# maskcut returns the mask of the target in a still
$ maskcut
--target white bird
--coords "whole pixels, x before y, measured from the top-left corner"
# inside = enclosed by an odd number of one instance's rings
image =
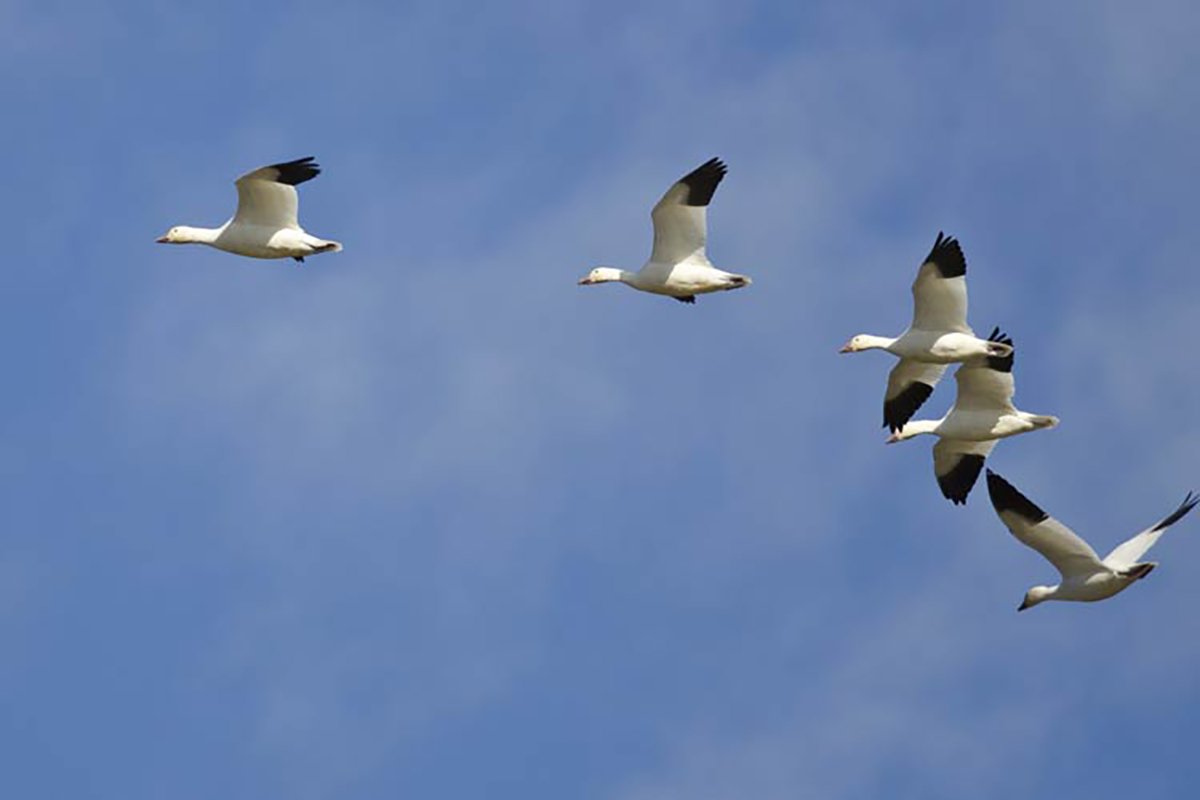
[[[597,267],[577,284],[586,285],[617,281],[643,291],[670,296],[684,303],[695,303],[695,295],[739,288],[753,283],[749,277],[728,273],[714,267],[706,257],[706,209],[718,185],[728,171],[726,165],[714,157],[672,185],[652,210],[654,241],[652,253],[647,263],[637,273],[606,266]]]
[[[1009,355],[978,357],[965,363],[956,371],[957,395],[954,406],[942,419],[910,421],[886,440],[890,444],[924,434],[936,435],[940,438],[933,449],[935,475],[943,495],[956,504],[964,504],[988,456],[999,439],[1057,425],[1058,417],[1032,414],[1017,410],[1012,402],[1014,392],[1012,340],[995,329],[987,341],[1009,345]]]
[[[932,249],[920,267],[912,286],[914,308],[911,326],[900,337],[892,338],[862,334],[854,336],[840,349],[839,353],[851,353],[881,348],[901,358],[890,374],[884,402],[884,426],[894,432],[900,429],[929,397],[949,364],[962,362],[981,355],[1006,356],[1012,352],[1007,345],[977,338],[967,323],[966,261],[958,241],[939,232]]]
[[[238,207],[234,216],[222,226],[214,229],[179,226],[173,227],[156,242],[177,244],[198,243],[240,255],[264,259],[291,258],[302,263],[306,255],[343,250],[341,243],[315,237],[304,231],[298,223],[298,194],[294,187],[315,177],[320,171],[312,156],[293,161],[270,165],[250,172],[237,179]]]
[[[1062,582],[1054,586],[1035,586],[1028,590],[1018,610],[1023,610],[1047,600],[1082,601],[1097,601],[1113,596],[1147,575],[1157,566],[1157,562],[1137,562],[1164,531],[1193,509],[1200,500],[1190,492],[1178,508],[1161,521],[1117,546],[1105,559],[1101,560],[1089,544],[1029,500],[1000,476],[988,469],[987,476],[989,493],[994,507],[1002,522],[1019,541],[1042,554],[1061,574]]]

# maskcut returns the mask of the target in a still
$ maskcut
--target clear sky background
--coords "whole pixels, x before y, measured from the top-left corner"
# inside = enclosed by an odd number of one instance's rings
[[[0,458],[0,789],[5,798],[715,800],[1194,796],[1200,735],[1200,517],[1188,517],[1155,548],[1159,571],[1105,604],[1048,604],[1017,615],[1024,590],[1057,574],[1001,526],[980,483],[964,509],[939,496],[927,438],[884,448],[880,403],[891,356],[835,354],[853,333],[897,334],[909,323],[911,278],[940,229],[960,238],[967,255],[974,327],[1000,325],[1016,339],[1019,407],[1062,417],[1060,428],[1001,442],[988,464],[1103,551],[1169,512],[1200,480],[1197,358],[1200,5],[1179,2],[843,3],[103,2],[0,0],[2,284]],[[731,167],[710,208],[710,257],[755,285],[688,306],[618,286],[576,287],[595,264],[638,268],[650,250],[649,209],[671,182],[715,154]],[[234,177],[264,164],[311,155],[325,171],[301,189],[301,222],[346,246],[298,265],[153,243],[172,224],[220,225],[235,206]],[[921,412],[936,417],[954,400],[951,379]]]

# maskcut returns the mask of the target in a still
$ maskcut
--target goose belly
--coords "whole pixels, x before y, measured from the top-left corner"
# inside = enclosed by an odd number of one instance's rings
[[[725,290],[732,288],[730,282],[731,275],[708,265],[689,263],[669,265],[650,262],[639,271],[637,287],[650,292],[674,296],[686,296],[711,293]]]
[[[986,352],[986,348],[972,335],[956,332],[944,332],[910,329],[888,349],[897,355],[928,363],[957,363]]]
[[[263,259],[275,259],[308,255],[312,253],[312,249],[304,240],[302,232],[289,229],[268,228],[257,226],[229,226],[213,244],[219,249],[245,256]]]
[[[992,410],[964,410],[959,409],[951,412],[938,430],[938,434],[944,437],[969,441],[990,441],[1020,434],[1034,429],[1033,425],[1014,415]]]
[[[1071,581],[1063,584],[1058,593],[1058,597],[1062,599],[1090,602],[1106,599],[1122,591],[1132,582],[1128,579],[1108,572],[1102,572],[1080,579]]]

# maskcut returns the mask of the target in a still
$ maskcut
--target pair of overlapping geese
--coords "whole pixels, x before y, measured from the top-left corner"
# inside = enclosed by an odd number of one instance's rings
[[[996,329],[985,339],[977,337],[967,323],[966,261],[958,241],[939,233],[913,284],[914,312],[911,327],[897,338],[858,334],[840,350],[845,354],[880,348],[900,358],[888,377],[883,416],[893,444],[925,433],[939,438],[933,449],[935,477],[945,498],[964,505],[987,457],[1000,439],[1056,426],[1058,417],[1021,412],[1014,405],[1014,341]],[[1190,511],[1200,499],[1189,493],[1179,508],[1158,523],[1117,546],[1104,560],[1071,530],[1047,514],[996,473],[987,470],[988,490],[996,512],[1015,537],[1048,559],[1062,575],[1059,585],[1031,587],[1019,610],[1050,600],[1094,601],[1110,597],[1147,575],[1157,564],[1138,561],[1166,529]],[[605,266],[594,268],[579,285],[620,282],[642,291],[663,295],[692,304],[697,295],[748,287],[752,279],[715,268],[706,257],[706,209],[728,168],[715,157],[674,183],[652,210],[654,241],[649,260],[637,273]],[[320,169],[311,157],[257,168],[236,181],[239,197],[236,215],[218,229],[175,226],[157,241],[164,243],[200,243],[240,255],[263,259],[292,258],[301,263],[306,256],[341,251],[342,244],[310,235],[299,226],[297,186],[319,175]],[[911,420],[951,364],[961,364],[955,373],[957,396],[953,408],[939,420]]]

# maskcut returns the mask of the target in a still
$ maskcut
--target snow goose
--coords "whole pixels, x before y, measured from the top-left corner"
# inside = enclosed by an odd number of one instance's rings
[[[1101,560],[1090,545],[1062,523],[1051,517],[997,474],[987,470],[988,491],[994,507],[1002,522],[1019,541],[1042,554],[1061,574],[1062,582],[1054,586],[1035,586],[1028,590],[1018,610],[1024,610],[1047,600],[1082,601],[1097,601],[1113,596],[1147,575],[1157,566],[1156,562],[1137,562],[1165,531],[1200,503],[1200,498],[1189,492],[1179,507],[1166,518],[1117,546],[1105,559]]]
[[[912,324],[896,339],[860,333],[852,338],[838,352],[852,353],[875,349],[885,350],[901,358],[890,373],[884,402],[884,426],[895,432],[903,426],[928,398],[949,364],[961,362],[981,355],[1006,356],[1012,351],[1006,344],[977,338],[967,323],[966,261],[958,241],[939,232],[932,249],[920,267],[912,288],[914,307]]]
[[[954,406],[942,419],[910,421],[886,439],[890,445],[925,433],[940,437],[933,449],[935,475],[943,495],[956,504],[963,504],[975,483],[986,459],[999,439],[1057,425],[1058,417],[1032,414],[1017,410],[1012,402],[1014,392],[1012,339],[1000,334],[998,327],[986,341],[1008,345],[1009,355],[977,357],[963,364],[956,372],[957,394]]]
[[[340,243],[314,237],[303,230],[298,223],[298,194],[294,187],[315,177],[321,171],[312,156],[296,160],[266,166],[248,173],[237,179],[238,207],[234,217],[218,228],[213,229],[184,226],[173,227],[156,242],[176,244],[198,243],[236,254],[263,259],[291,258],[302,263],[306,255],[343,250]]]
[[[668,296],[685,303],[695,303],[695,295],[739,288],[753,283],[749,277],[725,272],[716,268],[708,261],[705,250],[706,238],[706,210],[717,187],[727,172],[727,166],[717,158],[712,158],[672,185],[653,209],[654,245],[649,261],[636,273],[611,267],[597,267],[577,284],[582,285],[619,281],[639,290]]]

